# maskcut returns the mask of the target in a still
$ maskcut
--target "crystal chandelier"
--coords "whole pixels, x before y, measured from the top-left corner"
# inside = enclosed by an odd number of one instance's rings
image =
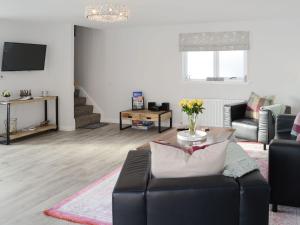
[[[90,20],[94,21],[107,22],[105,23],[123,22],[128,20],[128,17],[129,13],[128,8],[124,5],[109,3],[105,3],[107,4],[97,4],[89,6],[86,7],[85,17]]]

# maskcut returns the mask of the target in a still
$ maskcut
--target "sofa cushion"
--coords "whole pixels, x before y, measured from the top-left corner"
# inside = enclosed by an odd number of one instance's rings
[[[296,140],[296,136],[290,134],[292,133],[289,132],[279,132],[281,133],[277,133],[276,138],[276,139],[291,140]]]
[[[179,148],[173,146],[163,145],[159,143],[153,142],[150,143],[152,155],[151,157],[152,169],[152,173],[154,177],[159,178],[177,178],[184,177],[205,176],[212,175],[221,174],[224,168],[224,164],[226,155],[226,148],[229,141],[223,142],[211,145],[203,149],[196,151],[191,154],[188,153]]]
[[[236,129],[235,136],[238,138],[250,140],[255,141],[259,140],[258,139],[258,120],[254,119],[243,118],[243,119],[236,120],[232,122],[232,128],[235,129]]]
[[[259,169],[259,167],[255,160],[248,155],[243,149],[241,146],[236,143],[232,142],[228,144],[227,149],[227,153],[225,163],[225,167],[223,173],[223,175],[235,178],[241,177],[248,173],[253,171]]]
[[[299,112],[296,117],[294,123],[291,133],[292,135],[297,136],[298,136],[299,133],[300,135],[300,112]]]
[[[246,112],[245,116],[248,118],[257,119],[259,119],[259,112],[261,107],[265,106],[272,105],[274,100],[274,97],[262,97],[253,92],[252,92],[249,98],[247,105]]]

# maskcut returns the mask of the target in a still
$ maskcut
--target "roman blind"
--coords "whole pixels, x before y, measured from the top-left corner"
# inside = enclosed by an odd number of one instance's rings
[[[249,50],[249,31],[232,31],[230,32],[212,32],[190,33],[184,33],[179,35],[179,45],[180,51],[218,51],[241,50]]]

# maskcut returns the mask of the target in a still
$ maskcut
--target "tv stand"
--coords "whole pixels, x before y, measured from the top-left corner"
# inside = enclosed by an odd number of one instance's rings
[[[6,106],[6,133],[0,136],[4,137],[4,141],[0,141],[1,144],[4,144],[9,145],[12,141],[29,136],[43,132],[49,131],[52,130],[57,131],[59,126],[58,121],[58,96],[49,96],[45,97],[36,97],[32,99],[28,100],[22,100],[18,99],[9,101],[0,101],[0,105]],[[24,130],[16,131],[18,132],[12,134],[10,131],[10,120],[11,114],[10,116],[11,107],[16,105],[25,104],[29,104],[41,102],[44,102],[44,121],[48,121],[48,101],[49,101],[54,99],[55,103],[55,114],[56,119],[55,124],[51,124],[43,125],[35,127],[35,129],[31,130]]]

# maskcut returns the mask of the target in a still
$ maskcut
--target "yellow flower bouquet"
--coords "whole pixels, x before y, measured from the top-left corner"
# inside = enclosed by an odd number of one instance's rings
[[[186,113],[188,115],[189,123],[189,129],[190,135],[195,135],[196,133],[196,127],[198,114],[203,113],[203,111],[205,108],[203,107],[204,103],[202,99],[182,99],[179,103],[180,108],[181,106],[182,111]]]

